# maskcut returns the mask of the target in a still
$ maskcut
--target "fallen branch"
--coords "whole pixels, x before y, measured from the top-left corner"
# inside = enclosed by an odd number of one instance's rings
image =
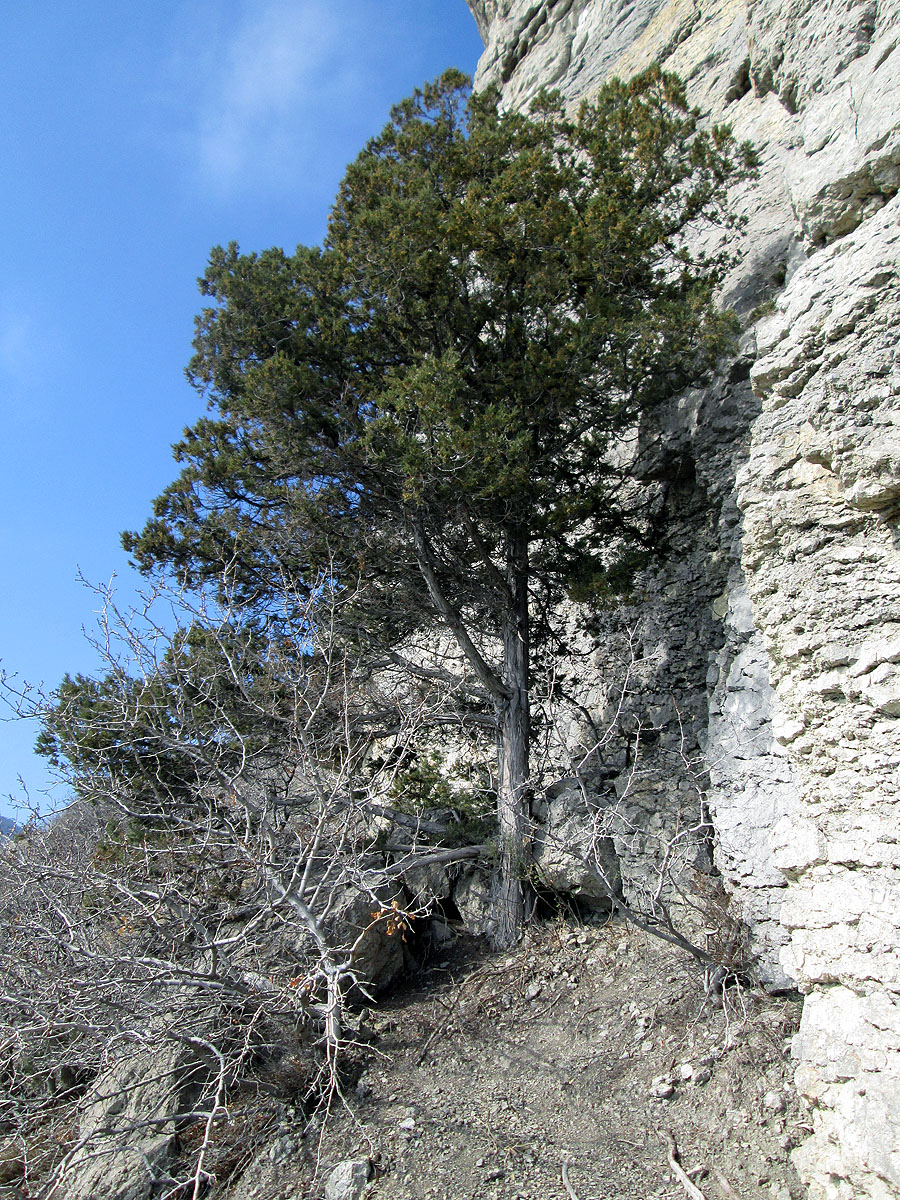
[[[679,1152],[675,1139],[671,1132],[667,1131],[662,1137],[667,1145],[667,1157],[670,1168],[677,1179],[682,1185],[690,1200],[706,1200],[704,1194],[690,1179],[681,1166]]]
[[[719,1169],[713,1167],[713,1173],[720,1187],[725,1193],[730,1200],[740,1200],[740,1198],[727,1179]]]
[[[563,1160],[561,1171],[563,1184],[570,1200],[580,1200],[570,1183],[568,1173],[568,1157]]]
[[[489,848],[484,845],[469,846],[443,849],[424,854],[417,854],[415,847],[406,845],[390,845],[386,848],[393,852],[402,853],[408,857],[389,866],[373,869],[370,873],[384,879],[390,879],[413,869],[434,864],[449,864],[471,858],[478,858],[487,854]]]

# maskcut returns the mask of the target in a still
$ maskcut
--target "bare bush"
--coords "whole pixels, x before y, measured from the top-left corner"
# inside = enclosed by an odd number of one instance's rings
[[[280,1103],[312,1125],[342,1094],[356,1052],[347,1004],[396,978],[407,962],[405,940],[433,898],[409,884],[421,870],[489,856],[481,809],[492,809],[497,778],[485,701],[438,639],[374,661],[347,639],[345,611],[365,598],[334,586],[327,571],[312,589],[283,580],[279,602],[248,620],[249,607],[230,604],[226,576],[214,598],[159,588],[138,612],[121,612],[106,589],[95,645],[104,667],[96,677],[67,679],[49,696],[6,684],[18,711],[42,720],[41,744],[76,797],[66,813],[28,825],[0,856],[0,1074],[0,1177],[24,1176],[34,1197],[114,1194],[117,1170],[169,1197],[199,1196],[237,1170],[264,1138]],[[587,818],[576,846],[545,828],[540,836],[579,860],[611,910],[693,955],[715,984],[742,967],[743,943],[711,880],[700,902],[682,884],[704,830],[703,774],[681,744],[666,767],[685,780],[685,816],[654,832],[633,811],[644,748],[633,637],[616,688],[610,686],[607,727],[584,739],[576,759],[559,739],[563,708],[574,708],[552,671],[537,680],[535,779],[540,787],[567,765]],[[621,740],[628,717],[631,765],[612,797],[597,790],[598,767],[612,738]],[[625,897],[607,848],[612,844],[649,862],[643,894]]]
[[[563,863],[560,874],[578,880],[581,890],[604,900],[611,911],[638,927],[689,954],[703,969],[710,989],[720,991],[725,982],[747,977],[753,971],[746,930],[713,865],[713,832],[707,805],[709,766],[702,754],[689,751],[691,742],[675,697],[671,696],[674,735],[661,744],[660,733],[642,714],[643,674],[658,665],[639,656],[640,630],[631,628],[623,639],[617,673],[606,677],[605,720],[600,725],[551,674],[542,699],[544,739],[542,746],[543,774],[552,777],[553,768],[565,775],[553,790],[569,797],[569,819],[559,831],[552,828],[550,801],[538,805],[544,824],[538,836],[555,864]],[[627,881],[621,876],[630,863]]]
[[[347,1001],[395,977],[404,967],[403,937],[422,906],[402,888],[402,875],[415,865],[469,858],[480,849],[435,843],[429,827],[403,801],[397,782],[430,724],[447,721],[442,694],[425,686],[388,698],[335,634],[336,609],[356,599],[332,588],[326,574],[312,592],[284,588],[280,612],[248,626],[221,595],[214,603],[159,589],[140,612],[121,613],[107,591],[96,644],[105,668],[100,677],[68,679],[49,697],[24,689],[13,697],[20,711],[42,719],[42,744],[78,797],[64,815],[33,822],[4,848],[0,865],[0,1068],[6,1084],[0,1115],[12,1170],[27,1175],[34,1195],[62,1196],[126,1151],[166,1196],[200,1195],[214,1178],[216,1153],[237,1098],[279,1089],[309,1117],[341,1095],[342,1062],[353,1041],[345,1026]]]

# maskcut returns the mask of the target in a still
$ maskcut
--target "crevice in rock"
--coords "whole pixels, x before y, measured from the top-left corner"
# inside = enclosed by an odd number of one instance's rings
[[[750,73],[750,58],[748,54],[730,80],[723,100],[726,105],[734,102],[746,95],[752,88]]]
[[[552,20],[559,20],[566,16],[573,6],[574,0],[547,0],[547,3],[537,3],[530,6],[514,34],[510,45],[503,56],[500,72],[502,82],[507,84],[518,66],[531,50],[541,29]]]

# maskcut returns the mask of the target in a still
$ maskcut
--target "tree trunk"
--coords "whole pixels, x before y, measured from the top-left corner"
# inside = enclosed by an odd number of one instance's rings
[[[498,785],[499,865],[494,891],[495,909],[492,942],[501,949],[517,942],[525,921],[524,880],[527,873],[529,852],[530,746],[529,540],[525,526],[513,526],[507,530],[505,563],[501,587],[504,608],[501,619],[502,669],[498,675],[483,657],[465,627],[462,618],[443,592],[423,522],[420,516],[411,522],[417,561],[434,604],[478,678],[493,699],[498,729],[499,780]],[[491,567],[497,577],[501,572]]]
[[[492,938],[497,947],[509,947],[519,938],[525,921],[524,882],[528,867],[530,709],[528,579],[528,542],[524,532],[520,528],[510,535],[507,550],[506,578],[510,601],[503,620],[503,680],[509,691],[508,697],[498,704],[499,745],[498,819],[500,843],[500,860],[496,891],[496,922]]]

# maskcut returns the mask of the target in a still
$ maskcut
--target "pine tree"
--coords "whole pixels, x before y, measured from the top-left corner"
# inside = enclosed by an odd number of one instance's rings
[[[347,170],[321,247],[243,255],[235,244],[214,250],[200,289],[212,302],[199,317],[189,375],[214,410],[175,447],[182,474],[156,501],[154,518],[123,541],[143,571],[173,570],[189,585],[227,575],[247,606],[263,607],[282,576],[364,583],[344,636],[396,653],[412,630],[439,627],[455,641],[473,687],[494,717],[497,734],[500,855],[495,942],[509,945],[523,924],[530,772],[532,658],[557,600],[609,568],[616,554],[641,541],[641,496],[623,477],[616,441],[657,404],[702,378],[733,337],[733,322],[712,303],[726,255],[703,256],[686,237],[704,222],[730,223],[723,202],[728,182],[752,168],[752,155],[721,128],[702,131],[677,79],[653,68],[627,84],[613,80],[571,118],[555,95],[542,93],[529,115],[503,111],[496,90],[471,95],[467,79],[452,71],[395,107],[390,122]]]

